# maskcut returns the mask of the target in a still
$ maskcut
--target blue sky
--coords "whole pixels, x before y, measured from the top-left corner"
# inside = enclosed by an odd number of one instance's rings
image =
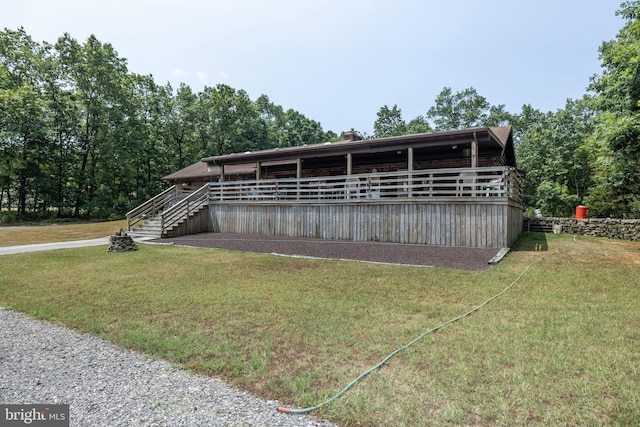
[[[447,0],[328,0],[318,1],[288,0],[166,1],[132,0],[126,1],[22,0],[5,2],[0,13],[0,29],[23,27],[35,40],[53,42],[65,32],[83,43],[91,33],[104,43],[111,43],[135,74],[152,74],[157,84],[171,83],[175,88],[183,81],[195,91],[221,83],[247,91],[253,100],[265,93],[273,103],[292,108],[321,123],[324,129],[338,133],[351,128],[371,134],[378,110],[384,105],[398,105],[407,121],[426,113],[443,87],[450,87],[456,92],[472,86],[493,105],[505,104],[507,110],[517,114],[525,103],[547,112],[563,108],[566,99],[584,96],[590,77],[601,72],[598,50],[603,41],[614,39],[624,22],[614,14],[621,2],[614,0]]]

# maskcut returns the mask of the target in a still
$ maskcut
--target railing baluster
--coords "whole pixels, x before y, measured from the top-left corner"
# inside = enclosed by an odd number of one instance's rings
[[[520,183],[516,173],[512,169],[504,167],[488,167],[484,168],[456,168],[404,171],[351,175],[332,177],[251,180],[218,182],[209,184],[210,198],[226,202],[240,200],[252,203],[277,200],[285,201],[306,202],[323,201],[327,203],[343,200],[371,199],[409,197],[413,200],[431,197],[485,197],[489,196],[510,197],[519,200],[521,196],[519,187]]]

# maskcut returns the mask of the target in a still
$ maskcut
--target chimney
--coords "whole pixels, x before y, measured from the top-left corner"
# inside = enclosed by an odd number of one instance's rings
[[[357,141],[362,140],[362,138],[353,128],[350,130],[342,133],[343,139],[345,141]]]

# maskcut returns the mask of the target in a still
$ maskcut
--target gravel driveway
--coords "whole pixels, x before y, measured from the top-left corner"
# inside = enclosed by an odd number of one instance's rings
[[[71,329],[32,319],[0,307],[0,404],[70,404],[70,425],[80,427],[103,426],[117,427],[126,426],[333,426],[333,424],[307,416],[288,415],[277,412],[278,402],[262,400],[246,392],[229,387],[219,380],[190,373],[176,368],[164,361],[153,361],[141,354],[125,350],[92,335],[79,333]]]
[[[159,240],[157,242],[168,243],[172,242],[179,245],[226,249],[250,252],[273,253],[286,255],[338,259],[343,259],[376,262],[452,268],[470,270],[486,270],[490,267],[489,262],[499,251],[499,249],[469,248],[434,246],[411,244],[403,244],[368,242],[361,242],[257,235],[214,233],[197,234]]]

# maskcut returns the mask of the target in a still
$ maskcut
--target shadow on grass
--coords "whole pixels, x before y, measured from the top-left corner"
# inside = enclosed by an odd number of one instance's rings
[[[547,238],[545,233],[537,232],[523,232],[512,248],[512,251],[521,251],[540,252],[544,252],[548,251],[548,245]]]

